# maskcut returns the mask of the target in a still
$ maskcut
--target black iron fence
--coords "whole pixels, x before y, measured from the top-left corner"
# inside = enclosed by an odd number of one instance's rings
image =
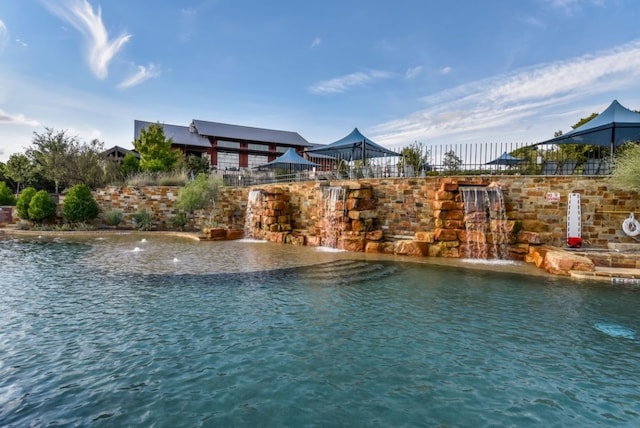
[[[564,145],[535,145],[523,143],[452,144],[432,145],[414,143],[405,147],[393,148],[399,156],[386,156],[353,161],[349,159],[337,157],[325,157],[318,168],[298,171],[284,170],[262,170],[258,168],[237,168],[217,171],[223,176],[225,184],[231,186],[248,186],[273,183],[318,180],[347,180],[373,178],[389,178],[458,175],[609,175],[612,170],[612,157],[608,148],[596,146]]]

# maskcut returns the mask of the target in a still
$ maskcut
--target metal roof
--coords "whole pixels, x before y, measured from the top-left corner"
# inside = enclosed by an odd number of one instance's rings
[[[276,143],[286,145],[307,147],[312,145],[296,132],[285,131],[251,127],[199,120],[193,119],[192,125],[199,135],[238,140],[249,141],[272,143]]]
[[[179,145],[185,145],[210,148],[211,144],[207,138],[196,133],[190,132],[190,128],[186,126],[173,125],[161,123],[156,123],[162,126],[165,136],[172,139],[174,144]],[[134,123],[134,139],[137,139],[140,135],[141,130],[146,128],[155,122],[150,122],[135,120]]]

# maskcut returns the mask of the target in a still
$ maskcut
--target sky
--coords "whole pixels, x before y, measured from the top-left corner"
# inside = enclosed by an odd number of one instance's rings
[[[615,99],[631,110],[640,110],[640,3],[636,0],[327,0],[312,2],[289,0],[134,0],[0,0],[0,161],[6,162],[11,154],[25,152],[35,134],[51,128],[87,142],[97,138],[106,146],[133,147],[134,119],[187,126],[194,119],[297,132],[313,144],[328,144],[348,134],[355,127],[379,144],[396,149],[416,142],[432,145],[462,143],[507,143],[538,142],[554,137],[554,131],[567,131],[581,118],[603,110]]]

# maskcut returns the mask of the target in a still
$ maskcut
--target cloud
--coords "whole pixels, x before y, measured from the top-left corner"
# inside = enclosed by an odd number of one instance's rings
[[[133,87],[151,78],[157,77],[162,73],[157,68],[155,64],[149,64],[147,67],[140,65],[137,66],[137,72],[133,74],[117,85],[118,88],[125,89]]]
[[[9,33],[7,28],[3,21],[1,19],[0,21],[0,50],[2,50],[6,44],[7,41],[9,37]]]
[[[83,35],[88,46],[87,60],[92,71],[98,79],[104,80],[108,74],[108,64],[120,50],[130,39],[131,35],[124,33],[111,41],[102,21],[100,6],[96,12],[87,0],[70,0],[62,3],[52,0],[44,0],[44,3],[51,12],[74,27]]]
[[[198,14],[197,9],[191,7],[181,9],[180,15],[179,26],[180,30],[178,34],[178,39],[182,42],[186,42],[190,41],[195,31]]]
[[[311,48],[314,48],[320,46],[322,42],[322,39],[319,37],[315,37],[312,42],[311,44]]]
[[[309,88],[312,93],[319,94],[343,93],[355,87],[364,86],[377,80],[388,78],[393,74],[385,71],[378,71],[374,70],[369,72],[356,72],[343,76],[319,82],[314,84]]]
[[[561,106],[565,109],[572,103],[584,104],[590,98],[624,91],[628,92],[637,90],[640,79],[640,40],[612,49],[563,61],[541,64],[537,66],[519,70],[513,73],[458,86],[423,98],[426,108],[409,114],[405,117],[378,125],[373,131],[379,140],[389,144],[430,139],[446,136],[449,141],[457,135],[478,136],[482,132],[494,131],[495,135],[505,136],[511,133],[523,133],[535,124],[549,128],[545,132],[552,133],[554,125],[540,120],[544,115],[553,115],[553,110]],[[578,105],[571,105],[571,108],[579,109]]]
[[[28,47],[28,43],[27,43],[19,38],[14,41],[23,47]]]
[[[574,11],[579,10],[583,4],[593,4],[599,6],[604,6],[603,0],[542,0],[543,2],[548,4],[554,8],[563,10],[567,15],[572,15]]]
[[[452,70],[453,69],[449,66],[444,66],[446,67],[441,68],[440,73],[444,75],[450,74]]]
[[[40,126],[39,122],[33,119],[28,118],[22,114],[15,114],[11,115],[11,114],[5,112],[4,110],[0,109],[0,124],[17,125]]]
[[[406,79],[411,80],[415,78],[420,74],[421,74],[423,70],[423,66],[418,66],[414,67],[408,68],[405,74]]]

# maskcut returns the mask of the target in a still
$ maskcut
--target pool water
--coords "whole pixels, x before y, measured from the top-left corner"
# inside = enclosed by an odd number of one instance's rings
[[[80,239],[42,238],[3,239],[0,246],[0,426],[366,426],[637,426],[640,422],[640,290],[492,270],[441,266],[349,253],[321,252],[314,248],[251,242],[201,242],[150,235],[125,234]]]

